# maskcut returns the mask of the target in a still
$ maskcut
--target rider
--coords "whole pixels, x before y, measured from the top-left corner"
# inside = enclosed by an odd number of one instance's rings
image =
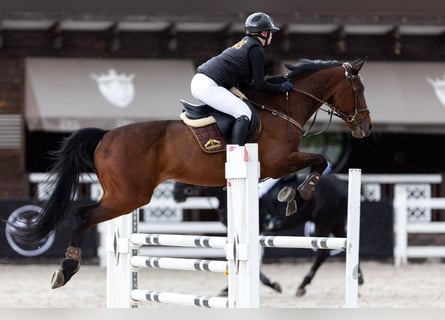
[[[292,85],[288,80],[278,84],[266,83],[264,73],[264,53],[263,48],[271,44],[272,34],[280,29],[275,26],[270,16],[262,12],[257,12],[248,16],[245,22],[245,30],[246,34],[240,41],[199,66],[191,82],[191,93],[195,99],[235,118],[231,136],[231,144],[245,145],[252,113],[248,105],[232,93],[229,89],[237,86],[242,82],[250,83],[255,90],[266,91],[275,93],[286,92],[292,90]]]

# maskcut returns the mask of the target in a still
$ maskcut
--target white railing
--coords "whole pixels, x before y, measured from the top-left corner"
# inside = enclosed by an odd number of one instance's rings
[[[409,257],[416,258],[445,257],[445,246],[408,246],[408,235],[418,233],[443,233],[445,228],[445,222],[432,221],[431,210],[444,209],[441,205],[442,200],[432,198],[432,186],[442,184],[442,176],[438,174],[362,174],[362,199],[373,201],[380,201],[383,185],[392,185],[394,189],[394,197],[393,201],[394,207],[394,236],[395,240],[394,253],[394,261],[396,265],[404,265]],[[183,203],[177,203],[171,198],[158,198],[155,193],[150,204],[141,208],[148,213],[161,208],[169,208],[170,211],[174,211],[170,218],[160,217],[154,217],[144,220],[140,225],[141,232],[152,233],[211,234],[225,234],[227,229],[220,221],[183,221],[182,216],[183,210],[192,209],[216,209],[218,205],[218,199],[211,197],[201,197],[189,198]],[[159,255],[175,257],[223,257],[224,253],[219,250],[208,248],[198,250],[191,248],[183,250],[173,247],[159,247],[154,246],[147,248],[143,248],[143,255]],[[49,193],[46,182],[47,175],[42,173],[32,173],[29,177],[30,183],[37,185],[37,198],[46,199]],[[82,174],[81,183],[90,185],[92,199],[98,199],[101,194],[101,189],[95,174]],[[101,245],[99,252],[101,266],[105,266],[105,251]],[[171,182],[162,183],[158,188],[171,188]],[[340,178],[347,179],[347,174],[337,174]],[[104,229],[99,224],[99,231],[104,237]],[[395,201],[399,198],[407,201]]]
[[[407,264],[408,258],[445,258],[445,246],[435,245],[430,245],[416,246],[410,245],[408,239],[410,234],[445,234],[445,222],[409,222],[408,219],[409,214],[408,209],[414,207],[425,207],[431,209],[445,209],[445,198],[437,198],[409,200],[406,194],[400,191],[397,195],[394,201],[395,217],[394,230],[395,236],[394,259],[395,266],[401,266]]]

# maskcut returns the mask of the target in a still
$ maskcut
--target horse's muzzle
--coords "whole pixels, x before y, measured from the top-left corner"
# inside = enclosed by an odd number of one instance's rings
[[[363,122],[361,123],[359,123],[351,132],[353,137],[358,139],[366,137],[370,135],[371,134],[372,124],[367,125],[367,123]]]

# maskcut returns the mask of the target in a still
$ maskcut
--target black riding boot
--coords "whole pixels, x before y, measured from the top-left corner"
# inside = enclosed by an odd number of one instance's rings
[[[248,133],[249,123],[250,122],[247,116],[242,116],[235,119],[235,122],[232,128],[231,143],[231,144],[235,144],[243,146],[245,144],[247,137]]]

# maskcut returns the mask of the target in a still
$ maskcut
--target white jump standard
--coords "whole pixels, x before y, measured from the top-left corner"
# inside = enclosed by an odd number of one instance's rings
[[[260,248],[258,244],[259,223],[258,218],[258,181],[259,177],[258,146],[254,144],[247,144],[243,147],[228,145],[227,152],[226,177],[227,181],[228,199],[236,199],[236,203],[229,202],[229,212],[234,212],[228,219],[228,237],[204,237],[177,235],[150,235],[137,233],[138,214],[127,215],[112,220],[108,225],[109,235],[106,240],[107,256],[107,307],[135,307],[139,301],[152,301],[206,307],[226,307],[234,308],[259,307],[259,270]],[[227,260],[227,268],[222,268],[220,264],[211,264],[218,270],[228,274],[228,283],[229,293],[228,298],[210,297],[199,295],[179,294],[137,289],[137,267],[132,264],[132,256],[137,256],[138,248],[142,245],[171,245],[201,247],[214,247],[226,250]],[[201,268],[190,268],[190,263],[183,260],[163,260],[172,269],[172,263],[176,262],[186,268],[196,271]],[[147,259],[139,258],[133,260],[139,266],[144,266],[140,259],[146,263]]]

